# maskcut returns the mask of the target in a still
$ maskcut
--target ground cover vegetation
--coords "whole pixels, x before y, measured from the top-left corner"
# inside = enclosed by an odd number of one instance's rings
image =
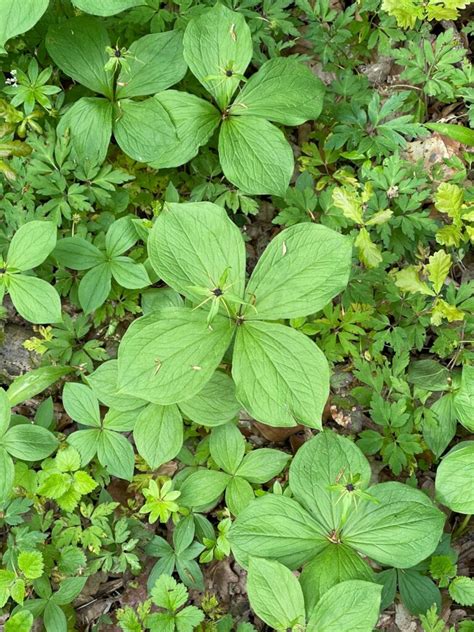
[[[474,632],[474,362],[474,188],[472,184],[474,105],[472,58],[472,5],[464,0],[173,0],[0,0],[0,629],[9,632],[265,632]]]

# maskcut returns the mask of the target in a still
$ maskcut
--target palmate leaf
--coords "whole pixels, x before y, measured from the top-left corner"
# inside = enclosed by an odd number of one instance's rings
[[[321,80],[317,78],[309,68],[300,62],[292,58],[279,57],[267,61],[261,67],[259,71],[250,78],[232,104],[231,109],[231,115],[250,116],[258,116],[274,122],[286,125],[299,125],[310,119],[318,118],[322,110],[325,87]]]
[[[256,309],[247,308],[245,314],[246,319],[273,320],[306,316],[323,308],[330,300],[344,289],[348,282],[351,266],[352,243],[348,238],[324,226],[304,223],[293,226],[279,233],[270,243],[257,263],[246,289],[246,300],[252,303]]]
[[[180,31],[174,30],[166,32],[147,35],[133,42],[129,49],[130,56],[127,60],[127,67],[122,68],[118,78],[116,95],[118,99],[152,95],[162,91],[181,80],[186,73],[187,67],[183,55],[182,35]]]
[[[284,196],[290,182],[294,167],[293,152],[282,131],[265,119],[252,116],[230,116],[222,122],[219,137],[219,156],[222,168],[227,179],[245,193],[250,194],[269,194]]]
[[[49,4],[49,0],[23,0],[19,3],[18,0],[0,0],[0,13],[1,17],[0,24],[0,54],[6,53],[4,48],[6,41],[29,30],[35,25],[45,12]]]
[[[189,308],[165,308],[157,314],[151,314],[134,322],[122,340],[118,354],[119,366],[118,378],[119,392],[133,395],[155,403],[167,405],[186,400],[199,392],[212,376],[230,343],[233,332],[233,328],[227,318],[217,315],[210,327],[207,322],[207,313],[202,310],[193,310]]]
[[[329,369],[325,356],[313,342],[302,334],[284,325],[254,321],[245,323],[238,328],[234,349],[232,373],[236,386],[237,398],[257,421],[276,426],[294,426],[301,423],[311,427],[322,428],[321,416],[329,394]]]
[[[250,30],[242,14],[231,11],[220,4],[216,4],[213,8],[192,19],[188,25],[184,38],[184,55],[191,71],[206,89],[214,98],[222,110],[227,107],[233,94],[237,88],[251,60],[253,50]],[[232,71],[231,75],[225,72]]]
[[[105,48],[111,45],[105,26],[98,20],[86,16],[74,18],[50,27],[46,39],[46,47],[55,64],[64,72],[75,80],[93,91],[101,93],[109,98],[113,97],[113,73],[105,71],[105,66],[108,60],[108,55]]]
[[[151,264],[157,273],[165,282],[190,299],[199,302],[203,300],[202,294],[196,292],[195,287],[215,289],[223,273],[228,274],[224,286],[230,286],[230,293],[242,297],[245,280],[245,249],[243,239],[237,226],[231,222],[223,208],[207,202],[198,203],[168,204],[155,222],[148,240],[148,249]]]

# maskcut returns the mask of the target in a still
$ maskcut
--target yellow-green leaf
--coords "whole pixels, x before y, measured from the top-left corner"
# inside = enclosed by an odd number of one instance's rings
[[[452,263],[451,256],[441,249],[429,258],[429,262],[426,266],[429,280],[433,283],[433,288],[438,295],[449,272]]]
[[[361,200],[356,192],[346,189],[337,186],[333,191],[332,197],[333,199],[333,204],[343,212],[344,216],[358,224],[363,224],[363,212]]]
[[[434,296],[435,294],[424,281],[422,281],[419,275],[419,266],[407,266],[407,267],[399,271],[394,274],[396,286],[403,292],[410,293],[415,293],[417,292],[425,295]]]

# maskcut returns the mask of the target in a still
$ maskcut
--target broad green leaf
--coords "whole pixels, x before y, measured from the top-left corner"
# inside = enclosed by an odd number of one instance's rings
[[[44,625],[46,629],[56,632],[67,632],[67,620],[63,610],[51,600],[47,602],[47,603],[42,616]]]
[[[133,437],[139,453],[153,470],[174,458],[181,449],[183,442],[183,424],[181,415],[176,405],[165,406],[150,404],[138,416],[133,433]]]
[[[187,68],[183,55],[182,35],[180,31],[175,30],[162,33],[154,33],[147,35],[133,42],[129,49],[130,56],[126,67],[122,68],[117,81],[118,86],[116,95],[118,99],[151,95],[162,91],[181,80],[185,75]]]
[[[474,130],[461,125],[442,123],[426,123],[425,126],[430,129],[442,135],[453,139],[469,147],[474,146]]]
[[[34,621],[32,613],[27,610],[20,610],[20,611],[10,616],[8,620],[5,623],[5,632],[30,632]]]
[[[326,430],[310,440],[304,443],[295,456],[290,467],[290,486],[294,496],[311,514],[317,516],[319,521],[324,525],[328,533],[335,529],[339,529],[346,508],[343,502],[338,502],[340,493],[329,489],[330,486],[352,480],[353,476],[360,475],[360,485],[363,490],[369,485],[371,474],[370,466],[366,458],[358,447],[350,440],[337,434],[330,430]]]
[[[132,446],[124,436],[116,432],[108,430],[104,430],[100,433],[97,445],[97,456],[99,461],[107,470],[111,475],[131,481],[133,476],[134,466],[134,454]]]
[[[403,603],[410,613],[414,615],[418,615],[426,613],[434,603],[438,612],[441,612],[441,594],[435,583],[428,577],[423,575],[415,570],[406,569],[398,571],[398,580],[400,596]]]
[[[421,280],[418,266],[409,265],[394,274],[395,284],[403,293],[419,293],[430,296],[435,296],[435,293],[429,288],[428,284]]]
[[[56,605],[63,605],[70,604],[81,592],[87,580],[87,577],[67,577],[62,580],[58,590],[53,595],[52,599]]]
[[[89,314],[102,305],[109,295],[111,287],[111,267],[109,263],[105,262],[94,267],[89,270],[80,281],[78,293],[80,304],[85,313]]]
[[[167,90],[154,97],[166,110],[176,128],[177,138],[169,144],[164,144],[157,149],[155,158],[148,163],[156,169],[163,168],[177,167],[187,162],[196,156],[200,146],[206,144],[221,120],[220,112],[210,103],[194,95],[181,91]]]
[[[244,457],[236,472],[237,476],[244,478],[251,483],[258,484],[266,482],[280,474],[286,465],[291,456],[282,451],[268,448],[261,448],[248,453]]]
[[[115,137],[121,149],[129,156],[138,162],[152,162],[157,156],[163,147],[175,143],[177,139],[176,129],[167,111],[156,98],[151,97],[143,101],[138,102],[126,99],[119,101],[116,116],[114,120],[113,128]]]
[[[327,591],[319,601],[309,617],[307,628],[307,632],[372,632],[378,620],[382,587],[377,584],[358,580],[350,580],[337,585]]]
[[[451,583],[449,587],[449,594],[453,600],[463,606],[474,606],[474,579],[466,576],[457,576]]]
[[[249,413],[258,421],[274,426],[294,426],[299,423],[316,428],[321,428],[321,416],[329,394],[329,371],[326,357],[311,340],[299,332],[284,325],[254,321],[245,323],[238,328],[234,349],[232,373],[236,386],[236,396]]]
[[[240,405],[235,396],[235,385],[232,379],[227,375],[220,371],[216,371],[211,378],[199,392],[191,398],[180,403],[179,406],[183,414],[196,423],[206,426],[216,426],[224,424],[234,419],[237,415],[240,409]]]
[[[9,276],[9,293],[15,308],[24,319],[36,324],[43,324],[56,323],[62,321],[61,310],[61,300],[56,290],[48,283],[42,279],[36,277],[19,274]]]
[[[136,422],[136,415],[137,411],[120,411],[111,409],[104,416],[102,424],[103,428],[114,430],[121,432],[128,432],[133,430]]]
[[[231,479],[225,490],[225,504],[231,513],[236,516],[243,511],[255,497],[253,489],[249,482],[239,476],[233,476]]]
[[[54,255],[59,263],[64,266],[76,270],[86,270],[104,262],[105,258],[104,254],[94,245],[85,239],[78,237],[67,237],[58,242],[54,251]]]
[[[73,4],[79,9],[87,13],[103,17],[108,16],[115,15],[121,12],[134,7],[145,5],[145,0],[72,0]]]
[[[363,216],[364,208],[361,195],[355,190],[342,187],[335,187],[332,192],[332,202],[335,207],[341,210],[346,218],[357,224],[363,224],[364,222]]]
[[[256,116],[286,125],[299,125],[310,119],[317,119],[321,113],[322,109],[325,89],[324,85],[307,66],[293,58],[277,57],[266,61],[255,75],[250,78],[231,106],[231,115]]]
[[[245,453],[245,440],[241,432],[235,424],[230,423],[223,426],[219,426],[213,429],[210,436],[209,447],[211,456],[219,468],[230,474],[235,475]]]
[[[12,489],[15,474],[13,462],[10,456],[4,447],[0,446],[0,502],[8,498]]]
[[[423,492],[397,482],[389,482],[376,485],[367,490],[379,503],[363,500],[355,511],[350,513],[342,533],[342,541],[380,563],[398,568],[409,568],[423,560],[433,553],[441,538],[445,519],[444,515]]]
[[[7,429],[9,427],[11,415],[11,405],[8,396],[6,392],[3,388],[0,388],[0,439]]]
[[[423,437],[428,446],[438,460],[449,445],[456,433],[457,423],[457,417],[454,409],[453,400],[453,396],[451,393],[442,397],[433,403],[430,416],[425,415],[423,421]]]
[[[219,157],[224,174],[229,181],[245,193],[255,195],[270,194],[280,196],[284,196],[290,182],[294,167],[293,152],[282,131],[265,119],[250,116],[244,117],[231,116],[223,121],[219,136]]]
[[[24,401],[32,398],[43,391],[64,376],[74,371],[74,368],[69,366],[47,366],[34,369],[14,379],[8,388],[7,393],[11,406],[15,406]]]
[[[18,229],[14,235],[11,241],[7,257],[7,266],[16,270],[22,271],[26,271],[36,267],[42,263],[54,249],[56,244],[56,236],[57,230],[54,223],[46,221],[32,221],[25,224]]]
[[[246,289],[246,300],[252,303],[255,309],[247,308],[245,314],[248,319],[276,320],[284,318],[302,317],[316,312],[324,307],[346,287],[351,269],[352,246],[349,239],[334,231],[321,225],[302,223],[283,230],[271,241],[258,261]]]
[[[96,397],[104,404],[110,408],[125,412],[139,409],[146,405],[147,401],[128,395],[119,394],[117,385],[118,371],[118,360],[110,360],[99,365],[96,370],[87,377],[87,382],[91,387]]]
[[[101,93],[109,98],[113,97],[113,73],[105,71],[105,66],[109,58],[106,49],[110,44],[109,37],[103,23],[99,20],[84,16],[71,19],[51,26],[46,37],[46,47],[55,64],[66,74],[93,91]]]
[[[442,248],[429,257],[429,262],[426,266],[429,280],[433,283],[434,290],[438,295],[441,290],[446,279],[452,264],[451,255],[447,254]]]
[[[285,496],[278,496],[269,494],[251,502],[249,506],[241,512],[232,526],[229,537],[234,555],[240,564],[247,566],[250,557],[256,556],[274,559],[295,570],[305,562],[311,559],[329,545],[324,528],[314,519],[294,500]]]
[[[437,470],[436,477],[436,499],[442,504],[448,507],[453,511],[465,514],[474,514],[474,441],[460,443],[443,458]]]
[[[430,359],[416,361],[410,364],[407,377],[408,382],[423,389],[431,391],[444,391],[449,389],[450,385],[450,371],[438,362]]]
[[[456,413],[461,424],[470,431],[474,432],[474,366],[465,365],[462,372],[461,385],[459,389],[454,395],[453,402]]]
[[[375,575],[373,571],[364,559],[351,548],[343,544],[329,546],[304,566],[303,570],[300,576],[300,581],[304,595],[307,612],[311,612],[316,604],[326,592],[334,586],[344,581],[356,580],[375,581]]]
[[[298,624],[303,626],[305,622],[305,606],[302,591],[297,578],[287,567],[275,561],[255,557],[250,559],[247,582],[247,592],[252,610],[268,625],[277,630],[283,630],[292,629]]]
[[[0,13],[1,17],[0,26],[0,54],[5,54],[5,43],[10,39],[28,31],[35,25],[45,12],[49,4],[49,0],[21,0],[21,3],[16,0],[0,0]]]
[[[199,392],[212,376],[231,340],[233,331],[228,319],[217,315],[210,328],[207,322],[207,314],[202,310],[193,310],[189,308],[165,308],[158,315],[152,314],[134,322],[121,341],[118,354],[119,366],[118,384],[120,394],[126,393],[160,404],[171,404],[188,399]]]
[[[208,202],[168,204],[155,222],[148,240],[148,250],[151,263],[157,274],[169,285],[185,296],[196,302],[201,303],[204,297],[195,288],[200,287],[210,290],[217,288],[223,275],[228,275],[221,288],[224,292],[223,299],[227,289],[232,295],[242,296],[245,280],[245,246],[239,229],[228,217],[226,211],[221,207]]]
[[[11,456],[27,461],[35,461],[43,459],[47,457],[57,448],[58,442],[54,435],[49,431],[44,428],[30,424],[20,424],[10,428],[2,439],[3,446]]]
[[[138,239],[138,235],[133,222],[128,215],[117,220],[112,223],[107,231],[105,241],[105,248],[108,256],[114,258],[124,254],[128,250],[134,246]]]
[[[357,248],[360,261],[368,268],[376,268],[383,260],[382,253],[378,245],[374,244],[369,233],[365,227],[361,227],[357,236],[354,242],[355,247]]]
[[[132,289],[138,289],[146,287],[151,283],[144,265],[140,263],[136,263],[130,258],[125,256],[113,258],[110,264],[112,275],[119,285],[125,288]]]
[[[85,425],[93,427],[100,427],[100,414],[99,403],[93,392],[88,386],[78,383],[67,382],[64,387],[62,400],[64,408],[67,413],[73,420]]]
[[[74,103],[61,118],[57,129],[58,135],[64,135],[69,132],[73,148],[78,162],[94,165],[103,163],[106,157],[112,134],[113,105],[108,99],[93,97],[83,97]]]
[[[41,552],[32,550],[34,551],[23,551],[19,553],[17,561],[20,571],[24,574],[26,578],[31,580],[40,578],[43,573],[44,567],[43,556]]]
[[[242,14],[231,11],[219,3],[215,6],[189,22],[184,37],[184,56],[191,71],[206,89],[214,98],[222,111],[228,106],[231,98],[238,86],[251,60],[253,51],[250,30]]]
[[[181,494],[179,500],[180,505],[191,508],[205,507],[215,503],[223,493],[231,478],[229,474],[212,470],[204,469],[200,469],[185,479],[180,488]]]
[[[67,440],[69,445],[73,446],[81,455],[81,466],[84,467],[93,459],[96,453],[101,431],[95,427],[94,429],[81,430],[74,432],[69,435]]]

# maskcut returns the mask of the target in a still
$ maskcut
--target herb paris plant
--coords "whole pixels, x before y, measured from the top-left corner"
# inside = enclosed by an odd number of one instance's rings
[[[120,344],[118,358],[118,384],[121,393],[132,395],[163,405],[184,402],[201,390],[210,379],[235,336],[232,365],[237,398],[255,419],[271,425],[292,426],[301,423],[320,429],[322,412],[328,396],[329,376],[327,361],[316,345],[301,333],[274,321],[313,314],[344,288],[348,279],[352,248],[348,239],[320,225],[302,224],[285,229],[268,245],[245,288],[245,249],[241,234],[222,208],[209,203],[168,204],[156,221],[148,241],[150,261],[160,277],[198,307],[167,308],[138,319],[130,327]],[[218,303],[217,312],[210,323],[206,308],[209,302]]]

